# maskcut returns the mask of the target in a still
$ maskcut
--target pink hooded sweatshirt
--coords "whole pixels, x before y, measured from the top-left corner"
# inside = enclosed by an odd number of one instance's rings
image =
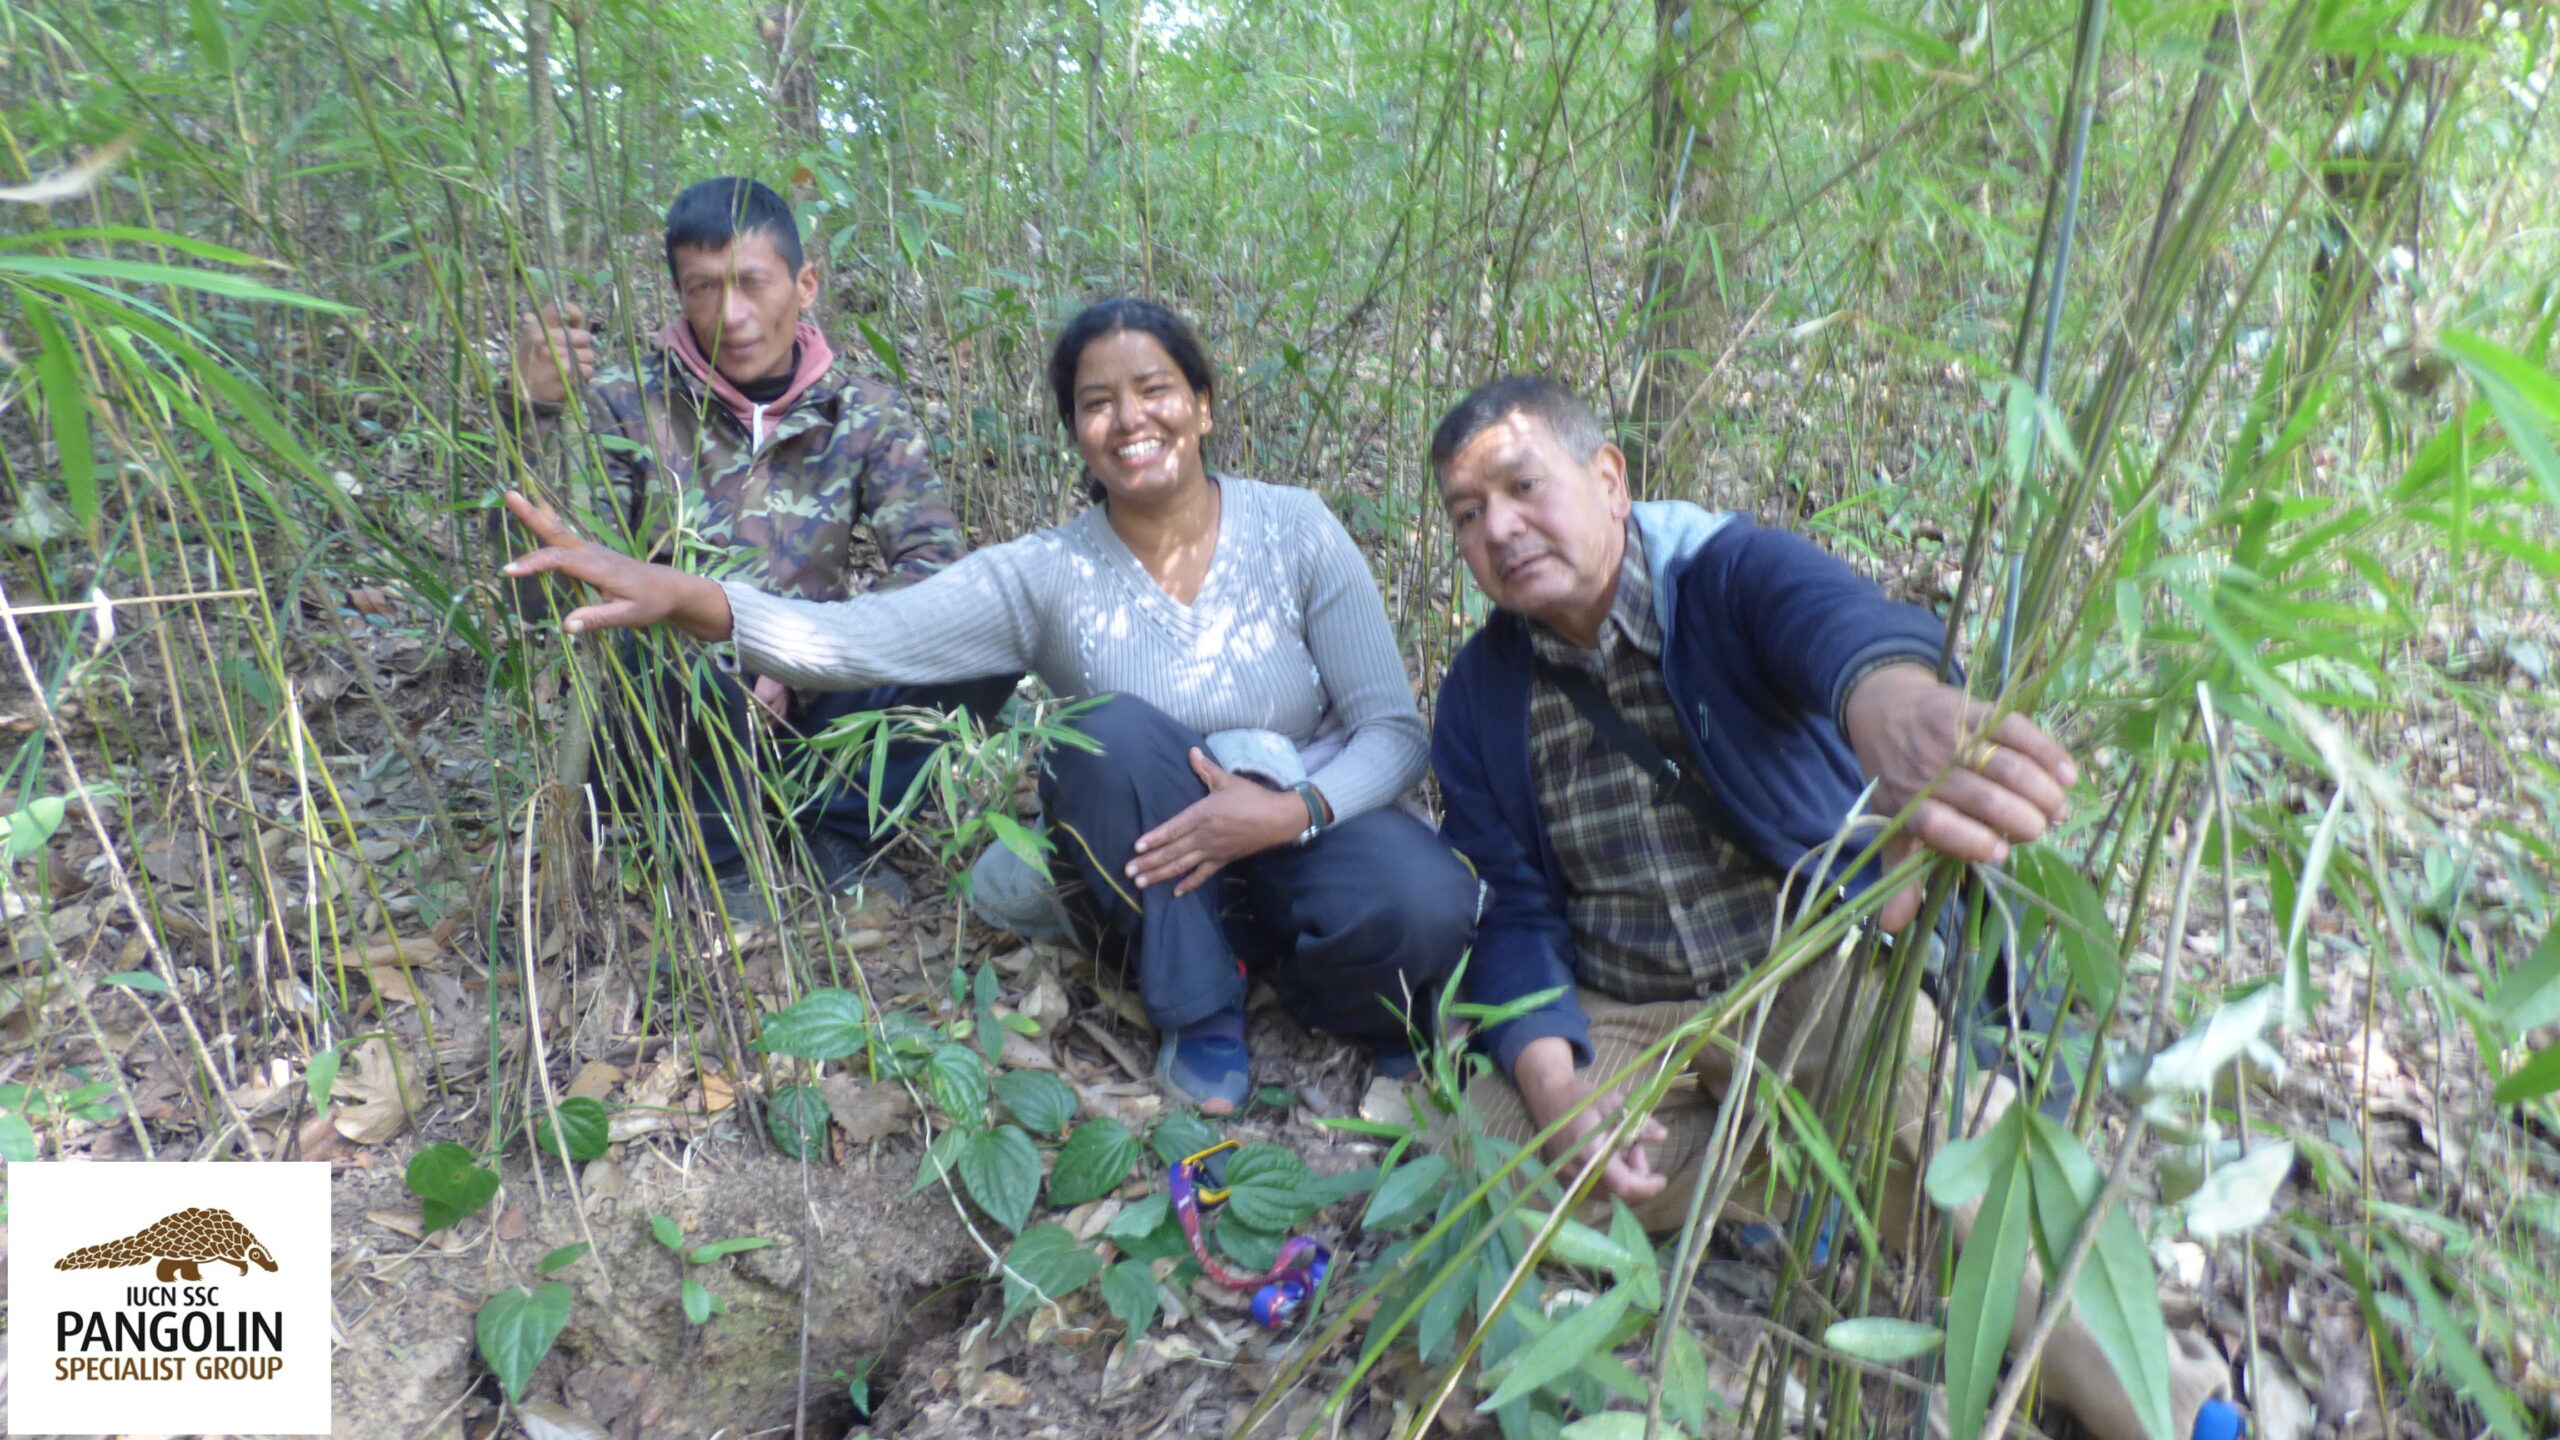
[[[798,349],[798,362],[787,389],[771,405],[754,405],[726,376],[720,374],[703,352],[687,321],[680,317],[670,322],[658,337],[663,348],[679,357],[696,378],[729,409],[751,438],[750,455],[761,450],[767,434],[769,417],[782,415],[831,367],[835,355],[821,332],[806,320],[798,323],[794,334]]]

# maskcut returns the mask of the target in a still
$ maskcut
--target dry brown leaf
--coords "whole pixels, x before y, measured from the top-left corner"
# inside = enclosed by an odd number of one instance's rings
[[[410,1118],[409,1101],[421,1095],[421,1080],[385,1036],[375,1036],[347,1051],[347,1061],[337,1080],[332,1094],[341,1102],[333,1117],[337,1130],[349,1140],[366,1145],[379,1144],[405,1130]]]
[[[517,1414],[529,1440],[609,1440],[609,1432],[583,1412],[555,1402],[534,1399],[518,1405]]]
[[[369,966],[365,973],[370,984],[386,1004],[405,1004],[423,1007],[427,1002],[408,975],[399,969],[388,965]]]
[[[527,1218],[521,1205],[511,1204],[493,1221],[493,1233],[498,1240],[511,1241],[523,1238],[529,1228]]]
[[[375,1210],[364,1212],[367,1220],[415,1240],[424,1238],[423,1213],[419,1210],[404,1210],[398,1211]]]
[[[851,1076],[825,1076],[818,1085],[829,1106],[835,1123],[843,1129],[850,1143],[867,1144],[904,1131],[916,1108],[904,1088],[893,1084],[864,1082]]]
[[[978,1376],[963,1404],[995,1408],[1019,1408],[1030,1403],[1031,1393],[1023,1382],[1001,1371],[989,1370]]]
[[[366,586],[352,588],[348,594],[348,605],[359,613],[382,616],[392,616],[395,612],[395,607],[386,593],[375,587]]]
[[[629,1174],[622,1165],[609,1159],[599,1159],[588,1163],[581,1174],[581,1185],[588,1208],[592,1209],[607,1201],[619,1198],[629,1187]]]
[[[438,945],[431,940],[419,938],[402,939],[397,936],[369,944],[361,957],[367,967],[404,966],[415,968],[439,965],[447,959]],[[368,846],[382,842],[365,842]]]
[[[702,1073],[698,1109],[706,1116],[719,1114],[734,1104],[736,1091],[735,1083],[719,1073],[706,1071]]]
[[[568,1098],[590,1098],[600,1102],[608,1098],[611,1089],[624,1078],[624,1072],[608,1062],[593,1061],[585,1065],[571,1081],[565,1093]]]

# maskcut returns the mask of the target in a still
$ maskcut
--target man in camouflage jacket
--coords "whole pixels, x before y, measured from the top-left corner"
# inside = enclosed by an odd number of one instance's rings
[[[803,261],[795,219],[777,194],[754,182],[724,177],[688,188],[668,213],[666,253],[684,311],[629,363],[598,371],[593,338],[575,306],[523,318],[515,350],[520,429],[545,430],[567,402],[566,366],[577,367],[585,422],[608,490],[594,497],[594,519],[635,552],[718,578],[746,580],[773,594],[823,601],[918,581],[958,559],[966,544],[918,427],[893,392],[838,362],[824,335],[803,317],[817,296],[817,270]],[[627,643],[623,658],[664,694],[659,714],[681,733],[696,765],[688,788],[732,919],[762,918],[766,908],[751,879],[728,816],[756,802],[757,778],[731,762],[761,731],[771,731],[771,754],[790,774],[817,776],[791,808],[822,881],[832,888],[858,875],[877,888],[902,889],[893,871],[863,863],[875,846],[868,795],[790,753],[842,715],[903,705],[967,708],[988,720],[1012,688],[1014,677],[991,677],[958,685],[797,694],[768,677],[734,676],[707,662],[674,667]],[[921,746],[893,750],[882,804],[895,804],[925,756]],[[644,792],[657,788],[643,772],[632,777]],[[750,724],[750,697],[763,718]]]

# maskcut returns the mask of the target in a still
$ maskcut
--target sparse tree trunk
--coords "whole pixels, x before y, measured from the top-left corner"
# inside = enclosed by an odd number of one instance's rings
[[[555,0],[527,0],[524,30],[528,84],[528,103],[533,142],[531,178],[541,211],[541,227],[536,253],[546,271],[560,271],[566,227],[559,201],[558,167],[559,159],[555,101],[550,71]]]
[[[1730,244],[1736,214],[1736,124],[1741,41],[1751,2],[1730,9],[1700,0],[1655,0],[1656,47],[1650,86],[1653,195],[1659,229],[1643,275],[1642,295],[1650,315],[1644,331],[1642,374],[1633,399],[1632,482],[1642,495],[1683,493],[1695,468],[1698,392],[1726,328],[1717,277],[1721,252]]]
[[[810,22],[807,0],[785,0],[768,11],[758,25],[772,60],[768,88],[779,129],[805,146],[815,146],[820,138],[814,74],[803,32]]]

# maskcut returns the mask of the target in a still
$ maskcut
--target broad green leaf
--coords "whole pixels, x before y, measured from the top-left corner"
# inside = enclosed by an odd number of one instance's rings
[[[583,1258],[591,1248],[588,1242],[580,1241],[555,1249],[544,1256],[537,1264],[537,1274],[549,1275]]]
[[[935,1136],[920,1159],[917,1175],[910,1188],[910,1195],[942,1181],[955,1165],[957,1158],[978,1133],[971,1128],[947,1128]]]
[[[1042,1175],[1038,1153],[1027,1135],[1017,1126],[1004,1125],[977,1136],[960,1152],[957,1169],[970,1196],[987,1214],[1018,1234],[1022,1232],[1039,1190]]]
[[[31,1162],[39,1159],[39,1151],[32,1127],[24,1116],[14,1111],[0,1111],[0,1161],[15,1162]]]
[[[1102,1257],[1081,1247],[1061,1225],[1043,1224],[1022,1232],[1008,1251],[1003,1261],[1004,1319],[1008,1322],[1016,1315],[1075,1293],[1102,1271]]]
[[[1891,1317],[1865,1317],[1833,1323],[1824,1333],[1823,1343],[1831,1348],[1870,1362],[1891,1364],[1921,1356],[1938,1347],[1945,1338],[1940,1328]]]
[[[996,1100],[1027,1129],[1037,1134],[1055,1135],[1064,1131],[1074,1118],[1078,1104],[1073,1090],[1059,1076],[1039,1070],[1017,1070],[1000,1074],[992,1084]]]
[[[94,528],[99,521],[100,500],[91,435],[89,399],[80,377],[72,344],[42,306],[29,303],[22,310],[40,346],[34,364],[38,390],[42,394],[70,510],[83,526]]]
[[[683,1241],[680,1229],[672,1219],[662,1214],[653,1214],[649,1217],[653,1235],[660,1244],[672,1250],[681,1250]]]
[[[856,993],[839,989],[816,990],[784,1010],[766,1018],[752,1047],[763,1052],[814,1060],[841,1059],[859,1053],[867,1041],[864,1004]]]
[[[1171,1217],[1170,1201],[1166,1195],[1159,1193],[1146,1196],[1126,1206],[1105,1225],[1102,1234],[1116,1241],[1137,1238],[1151,1233],[1163,1226]]]
[[[1230,1214],[1222,1215],[1215,1228],[1214,1237],[1219,1250],[1250,1270],[1266,1270],[1275,1264],[1288,1237],[1285,1232],[1264,1230],[1245,1224]]]
[[[1705,1434],[1716,1398],[1709,1377],[1702,1346],[1687,1324],[1675,1325],[1664,1377],[1664,1410],[1693,1433]]]
[[[422,1230],[431,1234],[455,1224],[486,1206],[500,1188],[500,1176],[478,1165],[473,1154],[463,1146],[449,1142],[428,1147],[413,1158],[405,1173],[406,1186],[422,1201]]]
[[[1051,878],[1047,854],[1048,844],[1043,837],[1011,816],[1000,811],[989,811],[986,817],[1000,844],[1022,861],[1045,882]]]
[[[693,1249],[686,1257],[691,1264],[706,1264],[731,1255],[770,1247],[778,1242],[768,1237],[744,1236],[704,1244]]]
[[[2560,1089],[2560,1043],[2536,1053],[2497,1084],[2492,1097],[2498,1105],[2510,1105],[2537,1098]]]
[[[568,1318],[574,1294],[566,1284],[549,1280],[533,1291],[518,1287],[498,1292],[482,1304],[475,1319],[477,1350],[498,1378],[510,1403],[520,1402],[529,1376],[553,1347]]]
[[[1950,1323],[1946,1349],[1950,1435],[1980,1434],[2015,1317],[2018,1289],[2031,1251],[2031,1206],[2021,1106],[2014,1106],[1985,1133],[1993,1159],[1981,1206],[1960,1256],[1948,1301]]]
[[[9,814],[6,859],[12,862],[25,859],[39,852],[61,826],[66,810],[66,799],[60,796],[44,796],[30,801]]]
[[[2560,1019],[2560,924],[2551,928],[2529,958],[2506,973],[2487,1002],[2491,1012],[2514,1032],[2520,1034]]]
[[[1519,1357],[1492,1396],[1478,1406],[1480,1412],[1492,1412],[1514,1400],[1532,1394],[1576,1368],[1606,1342],[1631,1305],[1632,1291],[1622,1284],[1563,1321]]]
[[[2512,1398],[2496,1379],[2471,1339],[2472,1329],[2448,1308],[2424,1270],[2397,1238],[2386,1233],[2382,1240],[2424,1325],[2436,1341],[2439,1361],[2503,1440],[2526,1440],[2528,1432],[2516,1413]]]
[[[705,1324],[718,1307],[715,1296],[699,1281],[689,1276],[683,1279],[680,1289],[682,1310],[689,1322],[695,1325]]]
[[[343,1059],[340,1046],[331,1046],[313,1055],[306,1069],[306,1087],[315,1111],[325,1113],[334,1089],[334,1082],[340,1071]]]
[[[2199,1240],[2209,1242],[2255,1228],[2273,1213],[2274,1198],[2295,1164],[2295,1149],[2290,1140],[2260,1145],[2244,1157],[2213,1169],[2183,1205],[2189,1232]]]
[[[1642,1224],[1622,1200],[1613,1197],[1609,1239],[1614,1248],[1630,1257],[1631,1263],[1615,1272],[1618,1278],[1632,1286],[1634,1307],[1649,1313],[1660,1311],[1662,1299],[1661,1262]]]
[[[1059,1151],[1048,1182],[1048,1201],[1054,1207],[1069,1207],[1107,1194],[1125,1179],[1141,1153],[1140,1142],[1118,1121],[1104,1116],[1079,1125]]]
[[[120,986],[135,990],[164,995],[170,993],[169,987],[159,975],[145,971],[123,971],[102,976],[100,983]]]
[[[1993,1178],[2012,1156],[1996,1125],[1982,1133],[1946,1143],[1940,1147],[1927,1169],[1924,1185],[1931,1201],[1942,1209],[1953,1211],[1984,1193]]]
[[[601,1158],[609,1147],[609,1118],[603,1103],[590,1097],[573,1096],[558,1105],[558,1135],[547,1118],[537,1117],[533,1123],[535,1143],[545,1154],[560,1155],[560,1137],[565,1136],[570,1160],[582,1162]]]
[[[973,1129],[984,1123],[989,1087],[985,1064],[978,1052],[965,1044],[946,1044],[934,1053],[927,1065],[927,1088],[948,1120]]]
[[[141,284],[174,286],[237,299],[272,302],[343,315],[360,314],[356,307],[270,287],[232,275],[157,264],[82,256],[64,257],[0,253],[0,272],[94,284],[109,280],[125,280]]]
[[[1164,1116],[1151,1131],[1150,1142],[1158,1157],[1169,1166],[1218,1144],[1221,1138],[1215,1130],[1189,1112],[1175,1111]]]
[[[2094,1247],[2073,1288],[2073,1313],[2091,1333],[2131,1399],[2137,1418],[2156,1440],[2170,1440],[2172,1423],[2168,1366],[2168,1335],[2157,1297],[2157,1275],[2139,1227],[2123,1204],[2116,1204],[2101,1219]],[[2047,1273],[2059,1265],[2103,1187],[2103,1174],[2074,1133],[2045,1114],[2030,1111],[2027,1115],[2033,1208],[2044,1248]]]
[[[1134,1259],[1124,1259],[1103,1272],[1100,1289],[1106,1306],[1113,1315],[1123,1321],[1126,1327],[1125,1347],[1132,1347],[1152,1326],[1160,1311],[1157,1282],[1149,1265]]]
[[[1260,1143],[1243,1147],[1231,1156],[1225,1173],[1228,1192],[1224,1218],[1260,1231],[1282,1233],[1301,1222],[1323,1205],[1322,1196],[1309,1193],[1314,1188],[1304,1162],[1295,1153],[1276,1145]]]
[[[828,1158],[828,1130],[832,1113],[820,1089],[806,1085],[781,1088],[767,1103],[768,1131],[785,1153],[802,1160]]]
[[[1449,1159],[1437,1153],[1408,1158],[1385,1176],[1373,1195],[1361,1222],[1365,1230],[1385,1230],[1401,1228],[1427,1216],[1440,1197],[1439,1190],[1450,1169]]]
[[[2121,978],[2116,937],[2098,893],[2074,864],[2047,845],[2028,845],[2014,850],[2012,870],[2018,880],[2051,910],[2050,921],[2056,943],[2070,965],[2082,995],[2100,1017],[2111,1014]]]

